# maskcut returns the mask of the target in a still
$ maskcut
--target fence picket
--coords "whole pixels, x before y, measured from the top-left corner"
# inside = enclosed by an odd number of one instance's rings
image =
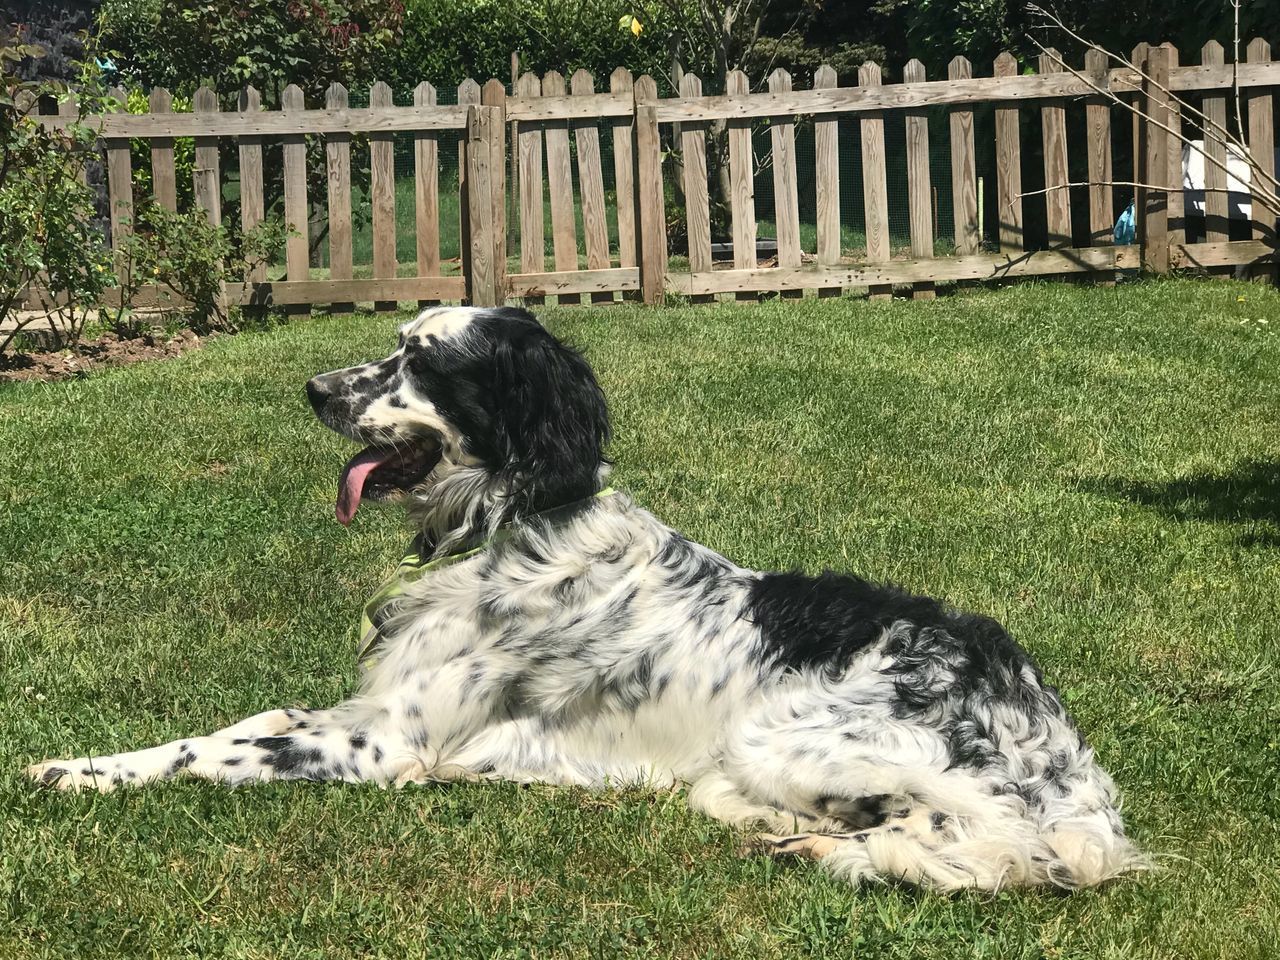
[[[887,262],[891,255],[888,220],[887,170],[883,114],[869,113],[862,116],[860,123],[862,149],[866,242],[866,260],[872,264]],[[881,67],[876,63],[866,62],[859,69],[859,87],[879,87],[882,82]],[[869,288],[870,300],[887,299],[892,296],[892,286],[876,285]]]
[[[488,142],[492,155],[490,159],[491,201],[493,208],[493,227],[495,287],[499,300],[504,298],[507,284],[506,203],[506,179],[507,175],[506,154],[506,90],[503,82],[493,77],[482,86],[481,103],[498,109],[499,126],[488,127]]]
[[[794,124],[790,119],[775,118],[770,125],[774,189],[775,225],[778,248],[777,262],[780,267],[798,267],[801,262],[801,252]],[[780,67],[771,73],[768,82],[770,91],[776,93],[790,92],[792,85],[791,75]],[[797,296],[800,291],[786,291],[783,296]]]
[[[264,202],[263,163],[261,136],[249,136],[238,139],[238,148],[240,167],[240,201],[242,230],[247,233],[263,221],[265,215]],[[261,98],[257,89],[249,85],[240,94],[238,100],[238,110],[243,113],[258,112],[261,108]],[[262,282],[266,280],[266,260],[249,265],[245,280],[249,282]]]
[[[1151,125],[1145,136],[1145,161],[1144,174],[1137,179],[1154,187],[1146,192],[1142,233],[1143,261],[1154,273],[1167,273],[1169,268],[1168,217],[1168,195],[1165,187],[1168,181],[1169,167],[1167,154],[1169,139],[1164,129]],[[1145,83],[1145,113],[1155,123],[1169,125],[1171,116],[1168,99],[1169,74],[1171,57],[1170,50],[1165,47],[1152,47],[1147,51],[1146,72],[1151,80]]]
[[[841,258],[839,137],[839,122],[836,118],[815,119],[815,157],[816,251],[818,264],[832,266],[838,264]],[[831,89],[839,86],[837,73],[829,64],[823,64],[814,72],[813,89]],[[825,287],[818,290],[820,297],[840,295],[840,288]]]
[[[350,173],[350,133],[328,134],[325,141],[328,218],[329,223],[328,236],[330,279],[346,281],[353,278],[353,232],[351,212]],[[326,108],[332,110],[345,110],[349,103],[349,93],[341,83],[333,82],[326,91]],[[334,311],[354,308],[352,303],[333,304]]]
[[[586,252],[586,266],[590,271],[611,268],[598,126],[595,120],[572,121],[578,157],[579,186]],[[573,96],[590,96],[595,93],[593,76],[585,70],[579,70],[571,78],[570,85]],[[613,302],[613,293],[594,293],[589,296],[592,303]]]
[[[1086,102],[1086,132],[1088,162],[1090,225],[1089,246],[1109,245],[1113,239],[1114,210],[1113,205],[1111,138],[1111,102],[1104,97],[1091,97]],[[1100,50],[1088,50],[1085,56],[1085,73],[1096,81],[1106,73],[1109,56]]]
[[[1041,107],[1046,216],[1049,249],[1071,245],[1072,234],[1070,196],[1067,157],[1066,124],[1066,109],[1061,102],[1049,101]],[[1057,50],[1050,48],[1038,58],[1040,74],[1051,74],[1065,71]]]
[[[543,131],[537,124],[525,122],[518,125],[519,181],[521,267],[523,273],[542,273],[545,269],[544,193],[543,184]],[[533,98],[541,95],[541,80],[535,73],[527,72],[517,80],[516,95],[521,98]],[[525,299],[533,303],[544,302],[541,296],[532,296]]]
[[[921,259],[930,259],[934,256],[931,201],[932,197],[929,163],[929,142],[927,113],[923,111],[907,111],[906,119],[908,198],[912,256]],[[904,68],[903,77],[904,83],[923,82],[926,78],[924,64],[914,58]],[[933,281],[921,281],[912,286],[913,299],[932,299],[935,294]]]
[[[1227,103],[1225,97],[1207,95],[1202,98],[1201,109],[1207,120],[1203,128],[1205,158],[1203,162],[1205,189],[1204,193],[1205,235],[1206,242],[1222,242],[1228,240],[1229,199],[1226,192],[1227,174],[1221,165],[1227,164],[1227,151],[1223,133],[1227,128]],[[1223,46],[1214,39],[1202,46],[1200,63],[1204,66],[1220,66],[1225,63]]]
[[[751,120],[728,121],[732,234],[735,269],[753,269],[757,266],[756,253],[756,225],[754,199],[754,180]],[[740,70],[734,70],[726,77],[726,94],[730,96],[745,96],[749,94],[748,77]]]
[[[397,276],[396,221],[395,207],[396,203],[394,153],[394,141],[391,133],[370,134],[370,187],[372,211],[373,253],[373,278],[378,279],[392,279]],[[371,108],[392,107],[393,99],[391,88],[385,82],[377,81],[370,88],[369,101]],[[396,308],[396,301],[376,301],[374,310],[389,311]]]
[[[1271,178],[1276,176],[1273,96],[1268,87],[1263,93],[1252,88],[1246,98],[1249,152],[1258,168]],[[1275,242],[1277,218],[1258,201],[1263,184],[1270,182],[1256,175],[1253,179],[1251,208],[1253,224],[1252,235],[1255,240]],[[1255,38],[1248,43],[1246,56],[1250,64],[1270,63],[1271,59],[1270,43],[1262,38]],[[1274,281],[1278,269],[1274,262],[1255,268],[1255,275],[1269,277]]]
[[[471,290],[470,285],[472,273],[471,267],[470,200],[467,154],[469,147],[469,128],[463,127],[457,146],[459,194],[459,216],[460,258],[462,271],[466,285],[466,299],[471,300]],[[456,97],[457,104],[464,109],[468,109],[468,123],[470,118],[469,107],[480,104],[481,88],[473,78],[467,78],[458,85]]]
[[[949,116],[951,147],[954,231],[957,253],[963,255],[976,253],[980,245],[977,197],[976,153],[972,110],[952,110]],[[949,63],[948,76],[951,80],[968,79],[972,78],[972,66],[965,57],[956,57]]]
[[[636,247],[637,236],[636,223],[634,160],[634,148],[632,132],[633,117],[628,115],[615,120],[612,127],[619,261],[620,267],[635,267],[638,263]],[[634,85],[631,71],[620,67],[610,75],[610,92],[616,95],[629,97],[634,104]]]
[[[1001,251],[1007,253],[1019,253],[1024,247],[1021,170],[1020,133],[1020,116],[1018,106],[997,107],[995,114],[998,194],[997,199],[997,224]],[[1009,52],[1002,52],[994,61],[994,74],[996,78],[1017,76],[1018,68],[1015,58]]]
[[[554,264],[556,271],[570,271],[578,269],[578,257],[569,138],[567,121],[550,121],[545,128],[545,137],[548,172],[548,186],[551,206]],[[565,85],[562,75],[555,71],[549,71],[543,77],[543,95],[547,97],[564,97]],[[573,302],[579,302],[579,297],[568,298]]]
[[[651,76],[643,75],[634,83],[634,101],[638,223],[640,228],[639,257],[641,297],[646,304],[658,304],[664,300],[667,268],[667,245],[661,147],[655,102],[657,98],[656,82]]]
[[[1168,170],[1166,181],[1170,189],[1168,193],[1169,243],[1170,247],[1183,245],[1186,241],[1185,220],[1185,198],[1183,189],[1182,152],[1182,140],[1177,132],[1182,130],[1181,101],[1176,97],[1168,97],[1170,117],[1166,151]],[[1170,77],[1179,65],[1179,52],[1172,43],[1163,43],[1170,53]]]
[[[468,117],[466,156],[471,251],[469,261],[471,270],[470,285],[470,301],[477,306],[493,306],[499,303],[499,295],[494,259],[496,249],[492,192],[492,124],[500,123],[498,107],[478,105],[469,108]]]
[[[286,273],[289,281],[304,281],[309,279],[309,214],[306,177],[306,153],[305,134],[283,136],[284,194],[284,216],[291,233],[286,240]],[[281,96],[281,108],[286,111],[305,109],[304,95],[299,87],[291,84],[285,87]],[[290,312],[305,313],[309,310],[304,306],[290,307]]]
[[[153,192],[155,200],[159,205],[172,212],[177,212],[176,176],[173,137],[157,137],[152,139],[150,147]],[[155,87],[149,95],[149,110],[153,115],[172,112],[172,98],[168,90],[162,87]]]
[[[710,208],[706,151],[706,123],[686,122],[681,125],[681,144],[689,265],[691,274],[712,271]],[[686,73],[681,78],[680,95],[686,97],[700,97],[702,93],[702,81],[696,74]],[[710,300],[708,296],[696,298],[700,301]]]
[[[440,276],[439,188],[438,135],[432,131],[419,131],[415,136],[415,231],[418,277]],[[423,81],[414,89],[414,105],[418,107],[432,107],[437,105],[437,91],[429,82]],[[437,301],[420,300],[419,307],[427,306]]]
[[[125,240],[133,231],[132,172],[128,139],[105,139],[110,230],[112,247],[116,252],[116,270],[123,275],[128,268],[123,248]],[[127,95],[123,88],[115,87],[109,91],[110,96],[119,102],[121,110],[127,101]]]

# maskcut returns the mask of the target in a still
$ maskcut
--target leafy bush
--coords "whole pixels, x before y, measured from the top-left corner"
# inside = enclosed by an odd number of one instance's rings
[[[22,43],[15,32],[7,31],[0,38],[0,67],[3,71],[3,89],[0,93],[0,318],[9,322],[10,332],[0,337],[0,354],[7,350],[20,332],[38,320],[47,319],[57,347],[76,344],[91,306],[114,281],[109,253],[95,224],[95,194],[84,182],[86,164],[94,157],[96,134],[82,121],[84,114],[103,108],[92,81],[84,83],[80,95],[80,118],[60,129],[44,126],[34,118],[40,101],[66,95],[66,85],[56,80],[23,80],[20,76],[33,74],[28,61],[43,56],[43,47]],[[39,302],[26,305],[30,290],[35,292]]]
[[[151,200],[142,204],[135,214],[132,233],[121,243],[121,305],[107,321],[109,327],[120,336],[137,336],[143,331],[139,314],[126,306],[145,285],[154,285],[185,302],[186,321],[198,333],[235,330],[236,316],[223,301],[223,284],[241,280],[251,268],[266,263],[272,250],[280,249],[290,232],[279,218],[269,218],[252,229],[232,237],[224,226],[213,226],[203,209],[195,208],[183,213],[172,212]]]

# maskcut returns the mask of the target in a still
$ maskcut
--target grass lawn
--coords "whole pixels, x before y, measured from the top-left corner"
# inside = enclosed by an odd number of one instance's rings
[[[548,326],[586,347],[610,395],[617,428],[615,482],[678,528],[751,567],[846,568],[932,592],[1001,618],[1044,665],[1125,793],[1130,831],[1165,864],[1162,872],[1069,897],[1046,892],[940,897],[892,887],[853,890],[813,868],[737,858],[735,831],[685,811],[680,797],[492,785],[407,788],[283,782],[231,790],[191,781],[101,796],[37,792],[18,773],[34,759],[136,748],[211,730],[271,706],[333,704],[351,689],[358,607],[398,559],[406,536],[395,510],[363,510],[349,532],[332,520],[337,471],[351,448],[309,416],[301,386],[310,374],[388,351],[392,317],[320,317],[220,341],[173,361],[106,372],[76,383],[0,386],[0,957],[576,957],[1275,958],[1280,951],[1280,700],[1275,694],[1280,600],[1280,294],[1257,285],[1173,280],[1106,288],[1032,283],[918,303],[836,299],[740,306],[547,310]]]

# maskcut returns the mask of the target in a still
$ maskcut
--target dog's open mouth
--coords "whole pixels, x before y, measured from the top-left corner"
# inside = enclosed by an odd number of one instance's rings
[[[368,446],[355,455],[344,467],[340,479],[336,507],[337,520],[345,526],[350,524],[363,498],[378,500],[411,488],[421,482],[439,462],[441,455],[439,445],[429,439],[415,443],[397,446]]]

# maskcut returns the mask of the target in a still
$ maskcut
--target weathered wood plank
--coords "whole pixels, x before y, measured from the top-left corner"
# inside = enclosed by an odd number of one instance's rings
[[[489,137],[491,190],[490,198],[493,212],[493,233],[492,240],[494,244],[493,262],[495,295],[499,304],[505,299],[507,270],[506,217],[506,121],[505,114],[506,90],[502,82],[495,78],[489,80],[483,85],[481,93],[481,104],[498,109],[498,123],[490,125],[487,132]]]
[[[1022,250],[1025,244],[1023,224],[1021,173],[1020,126],[1019,108],[1013,107],[997,107],[995,114],[998,195],[997,202],[997,217],[1001,252],[1012,253]],[[997,78],[1012,78],[1017,76],[1018,68],[1016,59],[1007,52],[1002,52],[994,61],[994,73]]]
[[[216,137],[199,137],[194,142],[194,197],[196,205],[205,211],[211,223],[216,226],[221,224],[221,186],[219,153]],[[219,109],[217,95],[213,90],[202,86],[193,95],[193,112],[203,114],[216,113]]]
[[[464,129],[457,145],[459,194],[459,218],[460,258],[463,274],[469,285],[472,274],[470,262],[471,252],[470,219],[468,212],[470,208],[467,153],[468,147],[468,131]],[[473,79],[467,78],[458,85],[456,95],[458,105],[464,108],[480,104],[481,91],[478,83]],[[471,298],[470,288],[468,287],[467,299]]]
[[[637,266],[596,270],[512,274],[509,278],[509,295],[516,297],[542,297],[550,295],[572,295],[619,291],[629,292],[640,290],[640,271]]]
[[[633,97],[629,90],[615,90],[611,88],[610,92],[593,93],[587,96],[544,95],[538,98],[521,96],[511,97],[508,102],[508,119],[520,122],[540,123],[549,121],[631,117],[633,108]]]
[[[1137,268],[1140,259],[1134,247],[1119,247],[1100,247],[1027,252],[1014,257],[992,254],[900,260],[874,264],[716,271],[690,274],[671,274],[667,279],[668,291],[685,295],[712,294],[744,290],[760,291],[838,286],[843,287],[871,287],[924,282],[951,282],[963,280],[993,281],[1016,277]]]
[[[222,219],[222,193],[218,145],[215,137],[195,138],[193,165],[193,193],[195,205],[204,211],[213,227],[220,227]],[[212,114],[220,111],[216,92],[202,85],[193,95],[193,111],[202,114]],[[220,286],[216,299],[216,312],[225,317],[227,303],[224,286]]]
[[[1174,131],[1182,131],[1181,101],[1176,97],[1169,97],[1168,101],[1170,113],[1169,125],[1171,129],[1167,134],[1166,158],[1168,165],[1166,182],[1170,188],[1168,194],[1168,241],[1170,246],[1184,244],[1186,239],[1185,224],[1185,201],[1183,189],[1182,140]],[[1167,42],[1161,45],[1170,51],[1170,74],[1179,67],[1179,52],[1173,44]]]
[[[1245,99],[1247,114],[1248,137],[1247,144],[1254,163],[1269,177],[1275,177],[1275,141],[1273,96],[1268,88],[1265,92],[1251,90]],[[1277,217],[1258,201],[1264,184],[1263,178],[1254,176],[1252,187],[1252,230],[1254,240],[1270,239],[1275,242]],[[1256,37],[1248,45],[1246,55],[1250,65],[1268,64],[1271,59],[1270,42]],[[1274,262],[1256,273],[1273,279],[1277,276]]]
[[[117,272],[123,275],[126,271],[128,260],[122,249],[127,237],[132,233],[134,211],[132,195],[132,176],[129,143],[127,139],[107,139],[104,144],[106,157],[109,215],[112,248],[116,251],[115,263]],[[118,101],[122,111],[127,100],[127,93],[121,87],[113,87],[108,93]]]
[[[176,113],[158,115],[108,114],[92,118],[100,136],[117,138],[186,137],[237,137],[251,135],[275,137],[289,135],[367,132],[390,133],[423,130],[463,130],[465,105],[423,109],[401,106],[385,109],[356,109],[333,111],[326,109],[269,111],[250,116],[233,113],[223,113],[216,116]],[[57,117],[39,118],[46,126],[63,127],[68,120]]]
[[[389,299],[411,301],[416,299],[457,300],[463,297],[465,286],[462,276],[391,279],[387,280],[364,279],[339,281],[329,280],[238,282],[226,284],[226,303],[248,305],[337,304],[341,302],[366,302]],[[190,306],[189,301],[176,295],[166,287],[142,285],[131,301],[135,307],[182,308]],[[120,303],[120,288],[108,288],[103,293],[101,304],[114,307]],[[45,291],[28,290],[33,303],[56,303]]]
[[[887,171],[883,116],[877,112],[861,117],[860,125],[862,153],[866,242],[867,248],[866,256],[869,262],[876,263],[889,260],[891,254],[889,235],[888,211]],[[861,88],[877,88],[882,82],[881,68],[877,63],[866,62],[859,69],[858,83]],[[871,300],[888,299],[892,294],[891,287],[874,285],[870,292]]]
[[[1206,240],[1211,243],[1226,242],[1229,237],[1229,199],[1226,191],[1227,175],[1223,167],[1227,162],[1227,152],[1223,132],[1227,127],[1227,99],[1222,96],[1204,96],[1200,107],[1208,121],[1202,126],[1205,158],[1203,162],[1205,186],[1204,203]],[[1224,64],[1224,51],[1222,45],[1213,39],[1202,46],[1201,55],[1202,66],[1220,66]]]
[[[706,123],[686,122],[680,127],[680,135],[689,265],[692,272],[709,271],[712,267],[710,210],[706,149]],[[681,78],[681,95],[687,97],[701,97],[702,81],[696,74],[686,73]]]
[[[492,143],[491,124],[500,122],[498,108],[487,106],[474,106],[470,108],[466,154],[471,247],[470,256],[471,277],[468,285],[471,304],[478,306],[495,306],[499,301],[494,260],[495,249],[492,194]]]
[[[815,143],[816,253],[819,264],[830,266],[838,264],[841,258],[839,139],[839,121],[833,118],[816,120],[814,133]],[[837,72],[829,65],[823,64],[814,72],[814,89],[829,89],[839,87]],[[839,295],[838,288],[819,289],[819,296]]]
[[[778,246],[778,265],[782,267],[799,267],[801,262],[801,251],[794,123],[791,119],[776,119],[770,126],[772,152],[776,235]],[[770,92],[779,93],[790,91],[793,80],[788,72],[780,68],[771,73],[768,82]]]
[[[1219,241],[1179,245],[1170,249],[1170,267],[1178,269],[1196,269],[1203,270],[1231,266],[1274,266],[1277,262],[1277,251],[1269,242],[1261,240],[1244,240],[1240,241]]]
[[[462,276],[436,276],[430,277],[383,279],[280,281],[228,285],[228,301],[232,303],[265,305],[326,304],[342,304],[376,302],[461,300],[465,293],[465,282]]]
[[[754,159],[752,143],[752,130],[750,118],[736,118],[728,123],[731,232],[733,243],[735,269],[752,269],[756,267],[756,227],[754,196]],[[745,102],[749,96],[749,80],[740,69],[729,73],[726,78],[726,93],[731,97],[739,97]]]
[[[74,91],[68,91],[58,104],[58,115],[68,122],[79,120],[79,108],[78,97]],[[82,166],[75,177],[82,183],[87,183],[87,178],[85,170]]]
[[[1107,245],[1112,242],[1114,216],[1113,207],[1111,131],[1111,102],[1104,97],[1091,97],[1086,102],[1087,155],[1089,186],[1090,227],[1089,245]],[[1090,49],[1085,56],[1085,71],[1089,76],[1097,77],[1105,74],[1108,58],[1104,52]]]
[[[242,137],[238,142],[240,173],[240,202],[242,231],[246,233],[256,228],[264,219],[263,147],[260,137]],[[249,85],[238,96],[238,111],[243,112],[257,112],[261,110],[261,96],[255,87]],[[249,266],[246,280],[253,282],[266,281],[266,262],[262,261]]]
[[[285,222],[292,232],[286,240],[286,275],[290,281],[301,282],[309,279],[309,212],[306,176],[306,153],[305,136],[291,135],[283,139],[284,191]],[[281,93],[282,110],[301,110],[304,106],[304,96],[299,86],[290,84]],[[306,312],[296,307],[294,312]]]
[[[612,126],[619,262],[622,267],[632,267],[638,265],[634,164],[633,124],[634,116],[634,84],[631,71],[619,66],[610,76],[610,92],[626,99],[626,110]]]
[[[373,276],[379,279],[393,278],[397,276],[395,171],[394,166],[394,139],[389,133],[370,134],[370,188],[372,212]],[[385,82],[377,81],[371,87],[369,96],[371,107],[391,108],[393,97],[391,89]],[[375,302],[375,310],[389,311],[397,308],[394,301]]]
[[[415,136],[415,232],[418,276],[436,276],[440,274],[439,177],[438,133],[431,131],[419,131]],[[427,107],[437,105],[437,91],[430,82],[422,81],[414,90],[414,106]],[[423,301],[420,306],[430,305],[430,301]]]
[[[150,146],[153,195],[160,206],[172,212],[177,212],[176,175],[173,138],[158,137],[152,139]],[[162,87],[154,87],[149,96],[149,109],[152,115],[164,114],[172,112],[172,98],[168,90]]]
[[[1168,213],[1168,196],[1166,188],[1170,168],[1167,155],[1169,139],[1165,131],[1151,123],[1143,137],[1145,141],[1145,169],[1140,181],[1162,189],[1150,189],[1145,192],[1142,242],[1144,266],[1156,273],[1167,273],[1169,268]],[[1160,87],[1167,89],[1171,56],[1168,47],[1151,47],[1147,54],[1147,72],[1151,79],[1145,94],[1145,113],[1154,122],[1169,125],[1171,118],[1167,94]]]
[[[1046,217],[1049,248],[1072,246],[1072,232],[1068,166],[1066,132],[1066,106],[1059,100],[1044,103],[1041,110]],[[1044,76],[1065,71],[1059,52],[1050,48],[1039,56],[1039,70]]]
[[[639,251],[641,295],[646,304],[661,303],[664,299],[667,269],[667,242],[662,174],[662,159],[656,107],[643,99],[656,91],[653,79],[646,75],[637,80],[635,86],[635,130],[638,212],[640,235]]]
[[[545,126],[545,134],[549,192],[551,208],[554,262],[557,272],[578,269],[576,225],[574,215],[573,188],[568,128],[566,121],[552,121]],[[555,71],[549,71],[543,77],[543,94],[549,96],[564,96],[565,85],[562,75]]]
[[[973,110],[952,110],[949,116],[951,151],[954,232],[957,251],[961,256],[978,252],[980,242],[977,197],[976,157]],[[958,56],[949,63],[948,74],[951,80],[971,79],[972,67],[966,58]]]
[[[601,154],[597,120],[573,121],[578,158],[579,188],[581,199],[587,270],[603,270],[611,267]],[[594,79],[587,70],[579,70],[571,76],[570,86],[574,96],[590,96],[594,94]],[[613,297],[611,293],[592,293],[592,303],[611,301]]]
[[[353,235],[350,181],[350,135],[345,133],[327,135],[325,143],[328,219],[329,223],[328,236],[330,278],[334,280],[350,280],[353,275]],[[326,105],[331,109],[344,109],[349,101],[348,91],[342,84],[334,82],[326,92]],[[354,305],[348,302],[335,305],[340,308],[350,308]]]
[[[861,87],[794,92],[781,97],[766,93],[743,98],[724,96],[688,101],[681,97],[659,101],[659,122],[666,123],[694,119],[731,119],[793,114],[843,113],[957,104],[1087,96],[1095,92],[1082,80],[1067,73],[1051,77],[1012,75],[994,83],[990,77],[958,82],[934,81],[903,91],[900,84],[869,92]],[[310,134],[464,129],[466,100],[455,106],[441,106],[425,111],[410,107],[332,112],[328,110],[273,111],[251,118],[229,113],[214,117],[200,117],[194,114],[145,115],[111,114],[95,118],[103,138],[214,136]],[[541,98],[531,103],[512,99],[507,119],[520,121],[563,120],[587,116],[625,116],[630,109],[624,94],[601,93],[584,103],[573,97]],[[1170,87],[1173,91],[1228,90],[1233,86],[1230,66],[1181,67],[1172,74]],[[1280,85],[1280,62],[1240,64],[1239,81],[1241,88]],[[1119,93],[1134,93],[1141,87],[1135,71],[1115,68],[1108,72],[1104,88]],[[37,119],[47,126],[64,127],[71,118],[53,115]]]
[[[542,129],[534,124],[522,123],[518,128],[519,181],[521,268],[524,274],[540,273],[545,270],[545,248]],[[531,99],[540,95],[542,81],[535,73],[527,72],[517,80],[516,93],[518,98]],[[513,287],[512,296],[530,296],[514,292]]]
[[[929,164],[929,140],[927,112],[911,111],[906,114],[906,136],[909,216],[912,254],[917,258],[932,258],[934,250],[932,219],[932,194]],[[917,59],[911,59],[904,68],[903,76],[904,84],[925,82],[925,69],[923,63]],[[914,299],[931,299],[935,296],[933,281],[923,280],[914,285],[912,293]]]

